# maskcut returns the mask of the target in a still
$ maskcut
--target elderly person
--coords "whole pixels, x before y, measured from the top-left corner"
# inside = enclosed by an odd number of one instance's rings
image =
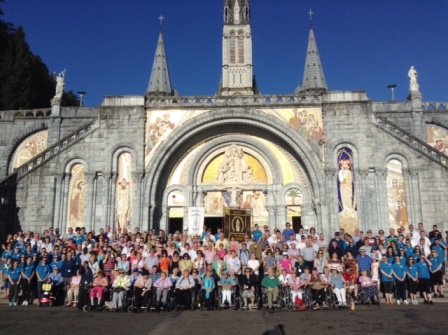
[[[131,283],[130,279],[123,270],[121,270],[118,275],[115,279],[112,285],[113,297],[113,303],[114,309],[119,309],[117,310],[124,308],[123,303],[124,305],[124,299],[126,295],[127,290],[131,287]]]
[[[229,278],[229,273],[228,271],[224,271],[221,278],[218,282],[218,286],[221,287],[222,299],[221,305],[224,306],[226,301],[230,306],[231,304],[231,297],[232,287],[236,286],[236,284],[234,280],[230,277]]]
[[[160,277],[154,284],[155,289],[156,287],[156,294],[157,306],[160,307],[160,303],[163,305],[165,305],[167,301],[168,293],[172,286],[171,280],[168,278],[166,273],[162,272]]]
[[[337,298],[338,302],[338,306],[346,307],[347,306],[346,295],[345,285],[346,283],[343,276],[342,276],[338,268],[333,268],[331,271],[330,278],[330,282],[333,288],[333,291]]]
[[[202,291],[203,302],[202,306],[212,310],[213,306],[214,297],[215,289],[215,280],[212,276],[212,272],[208,268],[207,270],[204,277],[202,281],[202,287],[201,291]]]
[[[318,268],[313,268],[311,274],[308,279],[307,284],[307,285],[311,287],[311,291],[313,299],[314,304],[312,309],[317,310],[321,308],[319,307],[325,305],[325,289],[326,285],[316,269]]]
[[[72,277],[67,291],[67,302],[66,306],[68,307],[73,306],[71,307],[76,307],[78,300],[81,281],[82,276],[82,271],[83,270],[79,269],[76,271],[76,275]]]
[[[358,280],[361,286],[362,291],[364,295],[364,303],[369,303],[370,299],[373,303],[375,298],[376,300],[379,305],[379,296],[377,287],[376,283],[374,283],[372,279],[368,274],[367,270],[361,270],[361,275]]]
[[[195,282],[194,278],[190,275],[190,273],[188,269],[184,269],[182,272],[182,276],[177,280],[176,285],[176,297],[177,303],[181,306],[186,306],[188,302],[188,297],[191,292],[191,289],[195,286]]]
[[[267,275],[262,279],[261,285],[265,290],[268,300],[268,305],[270,313],[273,313],[274,311],[273,305],[273,301],[277,301],[278,296],[279,292],[279,279],[275,276],[274,271],[271,267],[270,269],[269,267]]]
[[[136,304],[137,308],[144,307],[142,308],[147,308],[150,304],[149,300],[151,299],[151,289],[152,281],[150,277],[149,279],[149,273],[148,271],[144,269],[141,276],[137,279],[134,285],[135,295]]]
[[[100,270],[99,270],[96,277],[94,278],[91,291],[90,292],[90,298],[91,306],[94,306],[94,300],[96,296],[98,299],[98,303],[99,305],[101,301],[105,291],[109,283],[105,275],[104,271]]]

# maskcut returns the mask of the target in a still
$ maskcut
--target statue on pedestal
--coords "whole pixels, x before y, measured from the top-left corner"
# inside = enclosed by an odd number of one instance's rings
[[[58,74],[59,75],[54,74],[56,79],[56,87],[55,98],[61,98],[63,94],[65,86],[65,74],[66,70],[64,69],[63,71]]]
[[[419,86],[417,81],[418,75],[417,71],[414,68],[414,66],[411,66],[410,70],[408,71],[408,75],[410,82],[410,91],[419,91]]]

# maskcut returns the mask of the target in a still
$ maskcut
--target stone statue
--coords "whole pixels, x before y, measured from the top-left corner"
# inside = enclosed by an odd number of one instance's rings
[[[65,74],[66,70],[65,69],[57,75],[55,73],[56,83],[56,87],[55,98],[61,98],[63,94],[65,86]]]
[[[414,66],[411,66],[410,71],[409,69],[408,75],[410,82],[410,91],[419,91],[419,86],[417,81],[418,75],[417,71],[414,68]]]
[[[243,149],[235,145],[231,145],[231,146],[227,148],[224,155],[224,159],[219,166],[217,175],[214,181],[221,184],[225,183],[232,182],[236,183],[246,181],[253,181],[253,172],[248,165],[246,159],[244,155]]]

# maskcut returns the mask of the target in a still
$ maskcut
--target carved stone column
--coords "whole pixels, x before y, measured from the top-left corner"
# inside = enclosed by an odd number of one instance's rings
[[[94,204],[94,188],[95,174],[91,172],[85,172],[84,174],[87,187],[86,197],[85,202],[85,208],[84,219],[86,230],[89,231],[93,229],[94,224],[92,216]]]

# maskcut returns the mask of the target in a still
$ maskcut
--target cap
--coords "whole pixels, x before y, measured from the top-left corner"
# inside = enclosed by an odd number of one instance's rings
[[[301,239],[306,239],[306,236],[305,235],[301,235]]]
[[[138,268],[134,268],[133,271],[134,272],[139,272]]]
[[[283,252],[282,255],[285,256],[285,255],[288,256],[288,253],[287,252]]]
[[[340,232],[335,232],[335,236],[340,236]]]
[[[358,250],[361,251],[366,251],[366,248],[364,247],[362,247]]]

